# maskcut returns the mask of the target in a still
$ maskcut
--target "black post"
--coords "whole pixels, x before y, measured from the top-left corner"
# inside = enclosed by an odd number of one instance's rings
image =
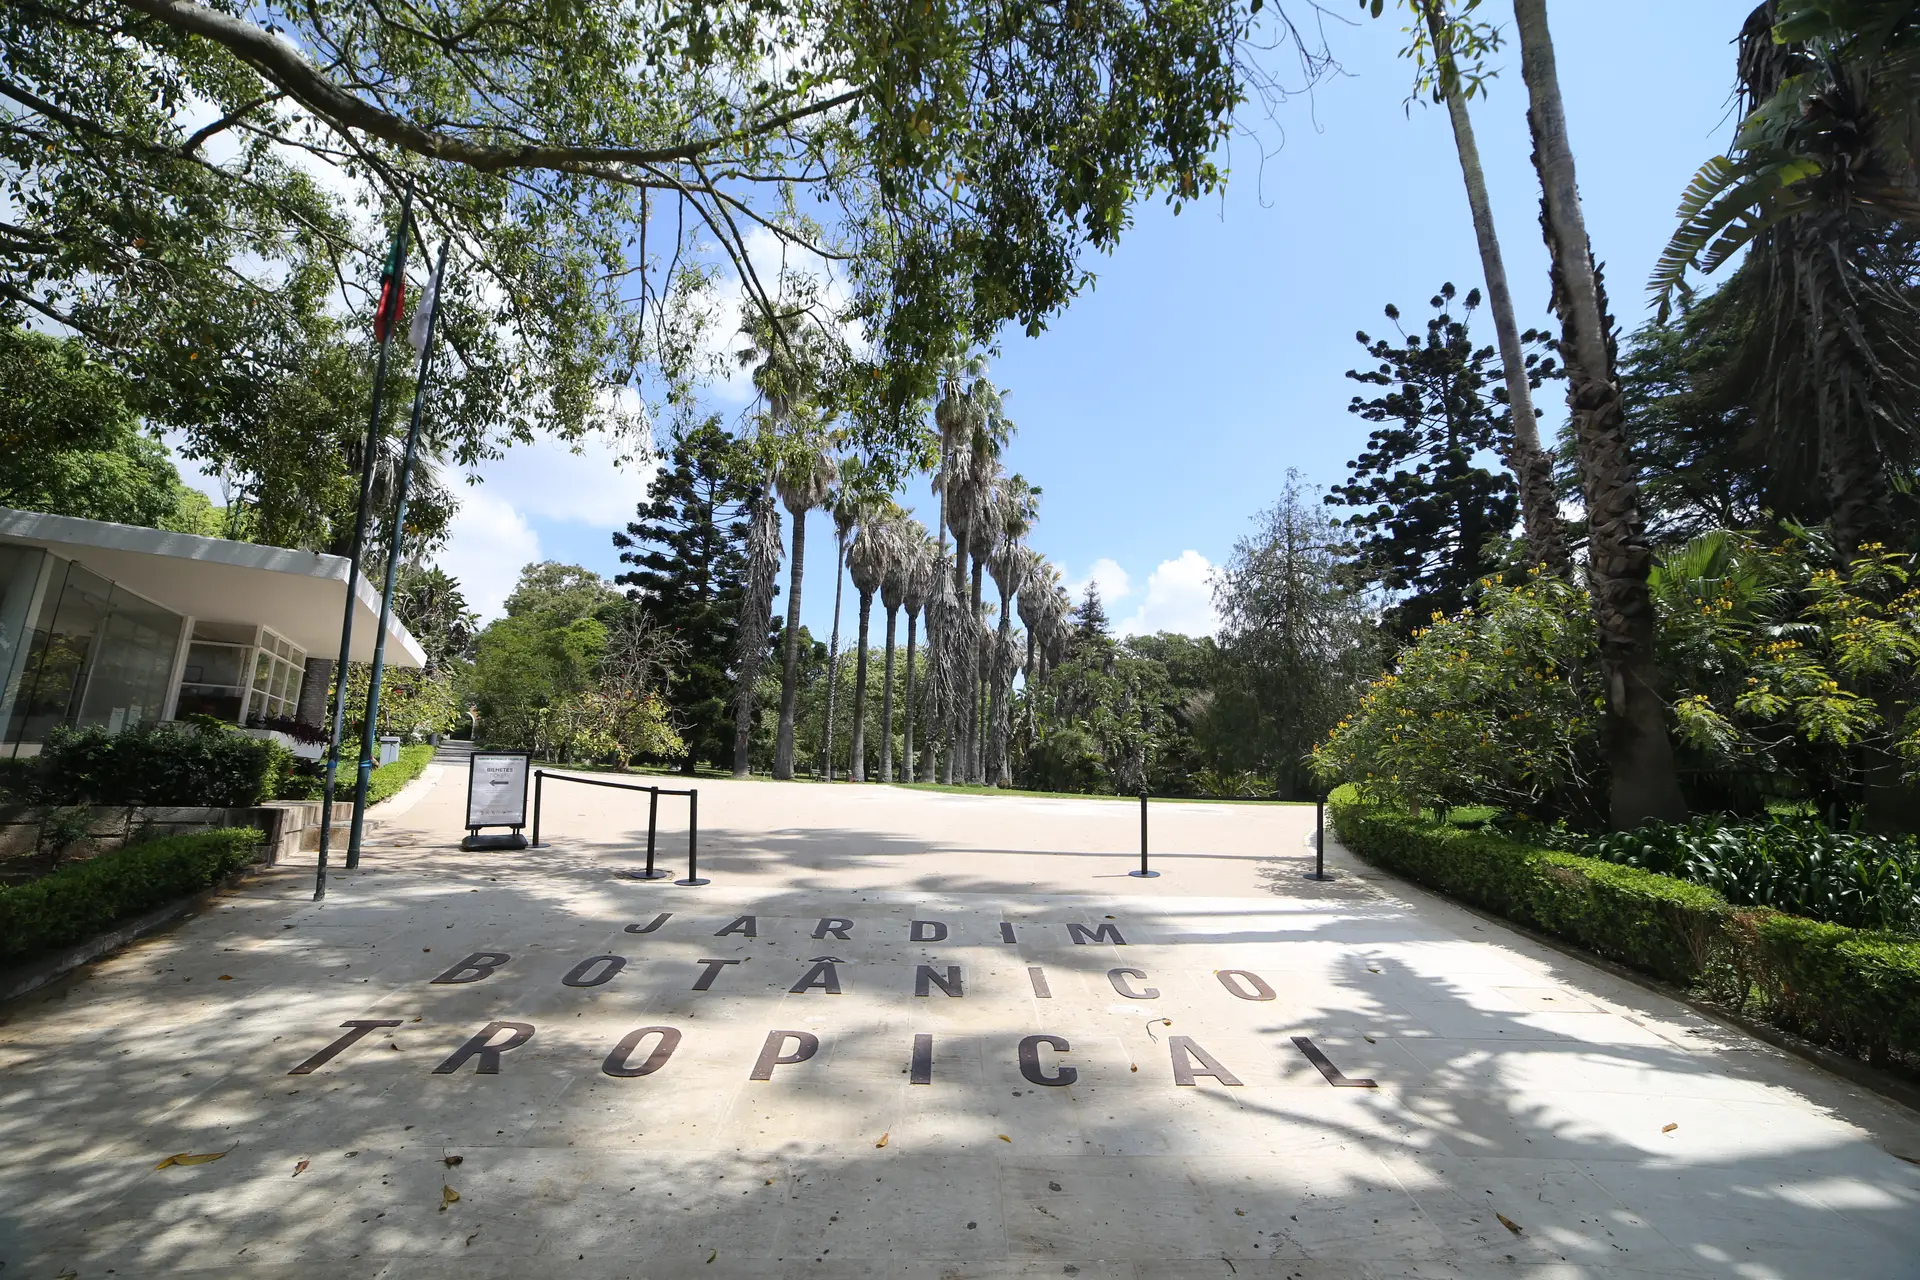
[[[647,858],[645,871],[636,873],[629,873],[632,877],[648,880],[664,878],[671,873],[656,868],[655,861],[658,805],[660,792],[658,787],[648,788],[650,795],[649,822],[647,844]]]
[[[380,339],[367,437],[365,441],[355,528],[351,548],[339,657],[334,670],[336,689],[330,744],[326,759],[314,899],[321,900],[325,895],[337,770],[343,733],[355,607],[368,518],[383,397],[393,331],[400,317],[396,315]],[[404,194],[398,233],[398,278],[404,287],[405,258],[413,185],[409,178]]]
[[[1316,813],[1315,844],[1316,860],[1315,871],[1307,877],[1323,882],[1334,878],[1324,871],[1325,797],[1320,795],[1316,800]]]
[[[541,813],[543,793],[544,770],[534,770],[535,786],[532,825],[532,836],[530,847],[543,847],[540,837]]]
[[[371,773],[387,633],[392,614],[393,598],[404,535],[406,504],[411,471],[416,458],[431,365],[441,285],[451,241],[443,243],[432,280],[424,340],[421,350],[414,405],[400,474],[397,481],[395,506],[387,547],[387,562],[381,610],[370,673],[367,707],[346,866],[357,867],[363,835],[367,792]]]
[[[674,882],[681,886],[702,886],[710,883],[709,879],[699,878],[697,874],[697,790],[690,790],[688,794],[689,798],[689,868],[687,878]]]
[[[1149,869],[1148,862],[1148,793],[1143,790],[1139,797],[1140,805],[1140,856],[1141,864],[1139,869],[1128,873],[1133,878],[1154,878],[1160,874]]]

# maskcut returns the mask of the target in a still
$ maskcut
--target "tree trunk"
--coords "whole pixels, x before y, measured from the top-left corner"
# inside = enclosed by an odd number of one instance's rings
[[[970,652],[968,683],[967,782],[982,786],[985,781],[983,758],[985,736],[981,703],[983,694],[981,628],[978,622],[982,600],[985,563],[984,557],[975,557],[973,561],[969,612],[968,645]]]
[[[849,776],[853,782],[866,782],[864,753],[865,745],[865,717],[867,685],[869,628],[872,592],[860,590],[858,605],[858,647],[854,709],[851,736],[851,756]]]
[[[892,730],[893,722],[893,688],[895,661],[896,609],[887,609],[887,617],[885,657],[883,679],[883,706],[880,781],[890,784],[893,780]]]
[[[1565,578],[1570,570],[1570,556],[1554,487],[1551,460],[1541,445],[1515,310],[1466,99],[1458,83],[1441,0],[1422,0],[1443,86],[1478,243],[1512,410],[1512,451],[1507,463],[1517,480],[1529,561]]]
[[[1530,101],[1528,116],[1543,193],[1543,229],[1552,264],[1553,304],[1562,325],[1561,353],[1569,376],[1569,404],[1578,446],[1589,525],[1589,580],[1593,594],[1606,694],[1606,745],[1611,776],[1611,820],[1616,829],[1630,829],[1650,820],[1684,821],[1686,813],[1669,740],[1654,653],[1655,617],[1647,581],[1653,554],[1645,536],[1635,465],[1630,453],[1614,369],[1611,325],[1584,221],[1543,0],[1515,0],[1516,21]]]
[[[795,711],[798,673],[798,636],[801,607],[806,528],[806,511],[793,512],[792,555],[789,578],[789,594],[784,642],[782,685],[773,775],[777,779],[792,779],[794,768]]]
[[[907,614],[907,639],[903,699],[903,751],[902,756],[907,782],[914,782],[916,775],[916,760],[914,746],[914,713],[915,653],[918,610],[909,610]]]
[[[823,770],[827,781],[832,782],[834,774],[833,741],[837,693],[837,680],[842,594],[845,578],[844,562],[846,549],[844,541],[838,541],[836,568],[834,619],[831,635],[828,682],[828,696],[826,722],[824,731]]]

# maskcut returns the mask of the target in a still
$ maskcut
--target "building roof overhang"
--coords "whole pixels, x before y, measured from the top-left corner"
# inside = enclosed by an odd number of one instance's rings
[[[337,658],[350,562],[344,557],[0,507],[0,541],[37,546],[73,561],[167,609],[199,620],[268,626],[314,657]],[[352,655],[355,661],[371,661],[382,597],[363,577],[356,584]],[[424,649],[397,619],[389,623],[385,660],[393,667],[420,668],[426,663]]]

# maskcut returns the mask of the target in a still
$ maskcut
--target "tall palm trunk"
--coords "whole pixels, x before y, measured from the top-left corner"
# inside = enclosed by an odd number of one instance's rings
[[[1466,98],[1458,79],[1443,0],[1422,0],[1471,210],[1512,411],[1512,451],[1507,463],[1517,478],[1529,561],[1563,577],[1570,571],[1570,557],[1554,488],[1551,460],[1541,446],[1515,310]]]
[[[902,759],[907,782],[914,781],[916,774],[914,731],[915,653],[918,610],[907,611],[907,631],[903,699],[903,746]]]
[[[946,738],[948,746],[944,771],[944,781],[949,786],[966,779],[964,767],[967,717],[964,703],[967,682],[963,672],[955,697],[948,706],[945,718],[948,723]],[[956,600],[964,601],[967,595],[966,568],[968,554],[967,539],[956,529],[955,535],[954,587]],[[944,638],[957,666],[960,652],[970,643],[971,629],[956,609],[954,633]]]
[[[969,617],[969,645],[970,649],[967,746],[968,750],[967,781],[975,785],[983,785],[985,781],[983,755],[985,737],[981,704],[983,693],[982,665],[987,656],[979,618],[982,603],[985,557],[976,555],[973,559]]]
[[[758,679],[766,657],[767,639],[780,555],[779,520],[775,502],[769,493],[750,499],[746,569],[736,645],[735,739],[733,757],[733,776],[746,778],[750,771],[750,746],[753,723],[758,707]]]
[[[885,611],[887,617],[882,706],[880,780],[884,783],[891,783],[893,778],[892,728],[893,724],[893,686],[895,666],[896,610],[888,607]]]
[[[1683,820],[1686,812],[1667,731],[1654,653],[1655,617],[1647,579],[1652,562],[1614,369],[1611,325],[1580,202],[1544,0],[1515,0],[1516,22],[1530,104],[1528,115],[1543,196],[1543,227],[1552,265],[1553,304],[1562,324],[1561,350],[1569,381],[1569,405],[1578,447],[1589,526],[1589,580],[1594,600],[1606,690],[1607,750],[1611,776],[1611,820],[1617,829],[1630,829],[1650,820]]]
[[[990,773],[994,785],[1003,788],[1011,785],[1009,754],[1011,681],[1013,673],[1010,599],[1002,594],[1000,617],[992,674],[990,714]]]
[[[792,779],[794,767],[795,712],[797,697],[798,665],[798,636],[801,608],[806,529],[806,511],[793,512],[793,531],[781,694],[773,774],[776,779]]]
[[[846,546],[844,539],[839,539],[837,548],[834,618],[831,634],[828,681],[828,698],[824,742],[824,757],[823,768],[826,779],[831,783],[834,775],[833,742],[837,693],[837,682],[842,595],[845,579]]]
[[[865,756],[865,717],[867,694],[869,627],[873,591],[861,589],[858,593],[858,650],[851,746],[850,779],[856,782],[866,782]]]

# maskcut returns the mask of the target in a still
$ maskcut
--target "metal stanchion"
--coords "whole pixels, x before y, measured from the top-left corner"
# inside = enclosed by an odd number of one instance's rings
[[[542,802],[544,771],[534,770],[534,802],[531,828],[532,832],[530,847],[544,847],[540,838],[541,806]]]
[[[1322,881],[1330,880],[1335,878],[1324,871],[1325,819],[1325,796],[1316,797],[1316,824],[1314,841],[1316,856],[1315,870],[1308,874],[1306,878]]]
[[[689,865],[687,878],[675,882],[676,885],[693,887],[706,885],[710,883],[709,879],[697,877],[697,835],[698,831],[697,810],[697,790],[691,790],[687,793],[689,797]]]
[[[1127,873],[1134,878],[1156,878],[1160,873],[1149,869],[1148,860],[1149,853],[1148,838],[1148,794],[1144,791],[1139,795],[1140,807],[1140,869]]]
[[[660,791],[657,787],[649,788],[650,794],[649,823],[647,843],[647,857],[644,871],[627,873],[633,878],[653,880],[667,877],[670,873],[655,867],[655,861],[658,807]]]

